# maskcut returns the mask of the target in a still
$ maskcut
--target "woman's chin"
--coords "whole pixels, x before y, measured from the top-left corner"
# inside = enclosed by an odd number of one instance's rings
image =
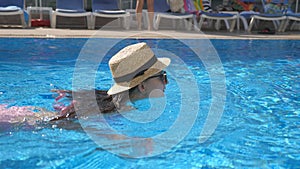
[[[149,98],[158,98],[166,96],[165,95],[163,90],[159,89],[154,89],[154,91],[153,89],[149,95]]]

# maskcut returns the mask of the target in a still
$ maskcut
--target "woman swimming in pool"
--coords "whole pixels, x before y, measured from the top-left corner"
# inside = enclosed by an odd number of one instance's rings
[[[57,105],[54,108],[60,112],[56,114],[44,112],[45,113],[35,113],[27,112],[20,120],[25,120],[29,119],[33,122],[35,121],[28,116],[34,116],[36,121],[54,121],[66,118],[74,118],[77,116],[76,112],[79,108],[81,112],[83,109],[85,113],[84,115],[91,113],[96,109],[102,113],[121,111],[126,111],[134,108],[127,103],[151,97],[161,97],[164,95],[165,85],[168,83],[165,70],[163,71],[170,63],[170,58],[157,58],[146,43],[139,43],[130,45],[121,50],[109,60],[109,65],[115,84],[107,91],[98,90],[88,91],[80,91],[52,90],[60,95],[54,100],[58,101],[64,98],[69,98],[71,104],[67,106]],[[87,99],[91,95],[96,95],[96,101]],[[6,116],[0,113],[0,122],[3,121]],[[0,106],[1,113],[3,111]]]
[[[162,97],[165,89],[165,85],[168,83],[165,70],[163,71],[170,63],[170,58],[157,58],[146,43],[139,43],[125,47],[110,59],[109,64],[110,68],[115,84],[107,91],[96,90],[94,91],[80,91],[76,92],[61,90],[53,90],[59,94],[58,100],[66,95],[72,99],[72,93],[80,97],[84,97],[84,102],[86,102],[86,96],[92,95],[96,95],[97,105],[96,107],[103,113],[118,111],[125,111],[133,108],[127,105],[129,102],[151,97]],[[85,111],[90,112],[90,104],[87,108],[85,103],[76,103],[76,101],[67,107],[60,108],[60,116],[53,119],[54,120],[62,118],[76,116],[74,104],[78,104],[78,107],[84,107]]]

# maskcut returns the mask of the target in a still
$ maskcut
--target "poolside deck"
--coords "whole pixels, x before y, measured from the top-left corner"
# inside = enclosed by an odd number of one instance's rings
[[[281,33],[277,33],[273,35],[262,34],[252,33],[248,33],[243,31],[230,33],[226,31],[206,31],[204,32],[186,31],[164,30],[154,31],[119,30],[102,30],[70,29],[63,29],[41,28],[20,29],[18,28],[5,28],[0,30],[0,37],[23,37],[46,38],[89,38],[93,37],[100,38],[125,38],[129,37],[148,38],[161,38],[172,37],[188,39],[197,39],[201,38],[214,39],[300,39],[300,31],[287,32]]]

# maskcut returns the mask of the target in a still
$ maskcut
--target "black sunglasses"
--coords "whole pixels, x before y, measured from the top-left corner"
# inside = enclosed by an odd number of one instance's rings
[[[146,80],[153,78],[159,77],[161,81],[165,83],[166,84],[168,84],[168,81],[166,71],[161,71],[159,75],[155,75],[148,78]]]

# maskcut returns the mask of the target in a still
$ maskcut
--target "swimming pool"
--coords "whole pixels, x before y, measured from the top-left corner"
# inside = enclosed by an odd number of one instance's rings
[[[179,45],[177,40],[169,39],[144,39],[136,40],[130,39],[121,42],[104,57],[95,81],[96,88],[108,89],[112,82],[108,67],[106,63],[111,55],[128,44],[138,41],[145,41],[153,47],[159,45],[170,50],[176,51],[192,75],[183,69],[179,60],[172,61],[172,70],[167,70],[170,75],[170,83],[167,87],[166,92],[167,100],[166,109],[159,119],[149,123],[138,124],[122,118],[118,115],[106,118],[115,129],[127,135],[140,135],[148,137],[167,131],[178,117],[180,107],[181,91],[177,76],[184,80],[189,81],[195,77],[200,98],[198,114],[192,128],[184,139],[174,147],[167,151],[156,156],[145,158],[124,158],[109,152],[102,148],[84,131],[70,128],[62,128],[55,126],[44,126],[35,128],[30,126],[15,125],[8,127],[1,127],[0,140],[0,168],[7,168],[202,168],[297,168],[300,164],[300,122],[299,101],[300,82],[299,78],[300,66],[300,40],[211,40],[222,62],[226,78],[226,99],[224,111],[221,120],[212,136],[205,143],[198,144],[198,138],[212,101],[210,77],[204,65],[194,53]],[[89,39],[58,39],[10,38],[0,38],[0,57],[0,103],[12,106],[35,106],[53,110],[53,94],[49,91],[54,88],[67,89],[72,89],[73,72],[82,48]],[[205,50],[202,40],[187,40],[188,42]],[[103,46],[113,39],[98,39]],[[186,98],[191,102],[193,98]]]

